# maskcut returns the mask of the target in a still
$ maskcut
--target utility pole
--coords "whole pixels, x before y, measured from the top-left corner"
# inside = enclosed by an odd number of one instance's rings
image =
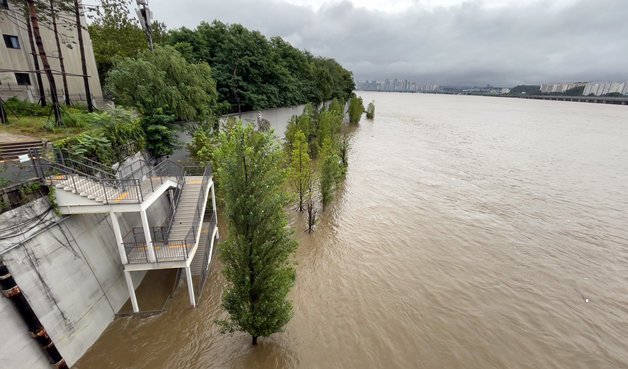
[[[37,52],[35,46],[29,11],[28,7],[25,7],[25,13],[28,36],[34,64],[36,75],[37,82],[40,96],[39,103],[42,107],[46,107],[46,101],[44,89],[41,75],[39,62],[37,56]]]
[[[148,0],[135,0],[139,8],[135,10],[140,21],[141,26],[145,31],[148,44],[150,50],[152,51],[154,50],[152,38],[152,31],[150,26],[152,19],[152,12],[148,7]]]
[[[90,113],[94,111],[94,107],[92,101],[87,72],[87,66],[82,34],[83,29],[82,28],[80,16],[80,9],[78,0],[74,0],[74,7],[76,22],[77,34],[81,59],[83,78],[86,96],[88,110]]]

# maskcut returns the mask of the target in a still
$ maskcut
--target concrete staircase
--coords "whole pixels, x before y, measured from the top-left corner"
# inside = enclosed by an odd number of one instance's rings
[[[129,192],[122,188],[118,188],[110,186],[106,186],[88,177],[74,174],[64,174],[56,177],[54,181],[54,187],[73,193],[104,204],[112,202],[122,202],[129,197]]]
[[[210,223],[204,222],[197,250],[193,260],[190,266],[191,272],[193,276],[200,276],[204,270],[209,265],[203,265],[205,261],[204,258],[205,253],[210,244],[209,239],[211,236],[210,232],[214,231],[210,227]],[[212,256],[210,254],[209,259],[211,260]],[[212,249],[212,254],[214,251]]]
[[[193,225],[199,193],[201,187],[202,177],[200,176],[189,176],[185,178],[185,184],[183,188],[170,233],[168,239],[171,240],[184,240]]]
[[[21,155],[28,154],[28,150],[32,148],[40,148],[44,145],[42,141],[23,141],[21,142],[16,142],[0,143],[0,160],[10,160],[17,159]]]

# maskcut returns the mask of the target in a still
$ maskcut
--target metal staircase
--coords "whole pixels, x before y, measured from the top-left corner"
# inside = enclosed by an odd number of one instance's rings
[[[166,160],[153,167],[144,161],[136,162],[136,168],[131,168],[125,176],[109,167],[102,164],[83,157],[73,155],[59,149],[54,148],[51,150],[33,149],[29,151],[37,175],[42,179],[45,184],[86,198],[102,204],[141,203],[152,193],[167,180],[173,181],[179,189],[184,185],[185,168],[171,161]]]
[[[216,207],[211,165],[201,168],[197,175],[189,175],[185,168],[169,160],[165,160],[154,166],[141,159],[121,165],[115,170],[95,161],[54,148],[44,150],[35,148],[28,151],[35,170],[43,183],[59,190],[54,195],[61,214],[84,214],[109,213],[134,312],[139,311],[131,273],[156,269],[185,268],[191,305],[196,306],[191,267],[192,261],[199,258],[200,265],[194,268],[199,271],[203,285],[215,240],[219,237],[216,219]],[[170,193],[170,212],[161,226],[149,225],[147,209],[165,193]],[[123,235],[118,217],[123,213],[139,213],[142,227],[132,227]],[[208,222],[203,223],[208,200],[211,193],[212,215]],[[203,245],[198,247],[203,236]]]

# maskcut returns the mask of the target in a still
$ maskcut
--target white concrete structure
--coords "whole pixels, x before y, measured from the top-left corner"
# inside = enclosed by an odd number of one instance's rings
[[[6,99],[15,96],[22,100],[26,99],[36,103],[39,99],[39,90],[35,72],[36,70],[27,31],[25,16],[21,11],[24,1],[11,0],[2,2],[0,6],[0,32],[3,38],[0,42],[0,97]],[[71,101],[86,103],[85,89],[82,74],[82,67],[79,49],[77,43],[78,38],[76,28],[74,24],[74,14],[66,14],[58,16],[57,27],[60,33],[62,54],[68,83],[68,88]],[[53,31],[49,21],[41,20],[40,25],[40,31],[44,48],[54,75],[59,100],[63,101],[64,93],[59,54]],[[90,37],[86,29],[82,29],[82,36],[86,57],[87,71],[92,99],[99,103],[103,101],[103,96]],[[49,92],[50,88],[41,63],[41,58],[38,58],[45,95],[49,98]],[[83,26],[87,25],[85,16],[81,16],[81,22]]]
[[[100,336],[129,297],[128,289],[118,251],[116,246],[109,214],[92,214],[58,217],[50,209],[50,204],[45,197],[0,215],[0,255],[29,301],[31,306],[68,364],[72,366]],[[16,369],[49,369],[50,365],[37,344],[30,336],[23,321],[9,300],[0,295],[0,324],[4,339],[0,341],[0,367]],[[150,224],[161,224],[168,215],[170,205],[165,196],[154,202],[147,214]],[[118,216],[120,228],[125,229],[140,226],[139,219],[130,212]],[[145,272],[133,272],[131,281],[133,288],[137,287],[145,276]]]
[[[601,96],[605,95],[609,93],[619,93],[623,95],[628,95],[628,81],[624,82],[609,81],[607,82],[590,82],[586,84],[583,94],[584,96],[588,96],[592,94],[595,96]]]
[[[201,176],[187,176],[184,168],[170,161],[164,161],[154,167],[141,160],[131,163],[114,174],[107,168],[83,158],[78,160],[56,149],[52,154],[38,153],[33,154],[37,172],[46,184],[56,188],[56,201],[61,214],[108,214],[112,224],[118,252],[122,264],[134,312],[140,312],[132,280],[133,273],[156,269],[182,268],[186,273],[191,307],[196,306],[190,266],[199,248],[204,215],[209,193],[212,197],[212,214],[209,245],[201,245],[202,252],[211,252],[218,233],[211,166],[207,166]],[[151,223],[147,212],[155,202],[162,198],[169,193],[171,212],[163,223]],[[120,225],[119,216],[127,213],[139,214],[142,226],[124,230]]]
[[[585,82],[570,82],[568,83],[547,83],[541,84],[540,89],[542,93],[563,93],[573,88],[585,86]]]

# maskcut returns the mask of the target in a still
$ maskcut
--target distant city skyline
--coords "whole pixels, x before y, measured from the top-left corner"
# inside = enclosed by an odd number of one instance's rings
[[[333,58],[353,72],[356,80],[383,80],[391,76],[442,85],[484,86],[488,84],[503,86],[544,83],[550,81],[628,81],[628,69],[624,66],[628,58],[625,37],[628,32],[628,1],[604,0],[406,0],[381,2],[373,0],[330,0],[322,2],[311,0],[233,0],[229,2],[214,0],[183,0],[176,2],[150,1],[155,19],[174,29],[183,26],[194,28],[202,21],[211,22],[215,19],[225,23],[239,23],[268,37],[280,36],[298,48],[307,50],[316,55]]]
[[[406,79],[395,79],[356,81],[356,89],[360,90],[375,91],[398,92],[454,92],[488,94],[508,94],[512,88],[517,86],[504,87],[488,84],[485,86],[464,86],[429,84],[422,83]],[[590,96],[588,95],[600,96],[611,94],[617,94],[628,96],[628,81],[591,81],[589,82],[555,82],[527,85],[525,86],[537,86],[537,90],[543,94],[568,94],[573,96],[577,95]]]

